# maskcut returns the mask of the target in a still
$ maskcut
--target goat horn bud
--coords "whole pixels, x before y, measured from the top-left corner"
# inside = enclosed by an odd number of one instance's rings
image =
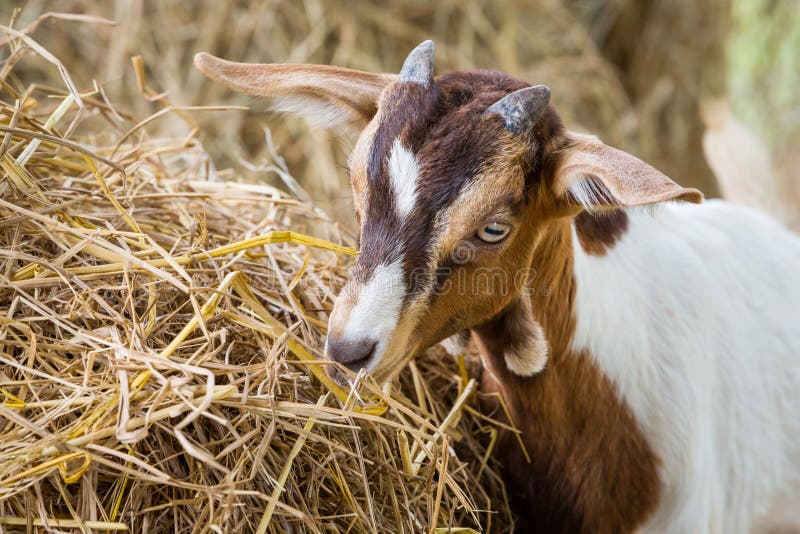
[[[433,78],[434,44],[432,40],[426,40],[413,49],[405,60],[399,75],[399,81],[406,81],[420,84],[426,86],[430,85]]]
[[[502,118],[506,129],[517,134],[531,131],[550,101],[550,89],[544,84],[520,89],[507,95],[488,108],[485,113],[490,114],[499,114]]]

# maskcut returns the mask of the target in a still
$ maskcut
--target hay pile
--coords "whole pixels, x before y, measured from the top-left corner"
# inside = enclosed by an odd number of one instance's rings
[[[0,532],[56,530],[155,532],[394,532],[506,530],[510,520],[502,490],[486,454],[497,427],[473,410],[475,381],[450,358],[434,353],[409,366],[392,391],[383,391],[365,377],[352,392],[330,383],[319,360],[328,312],[354,251],[339,244],[353,241],[314,207],[272,187],[235,182],[237,173],[216,171],[198,139],[192,110],[175,108],[145,85],[141,63],[134,62],[144,94],[164,109],[140,122],[113,107],[100,86],[81,95],[57,59],[23,33],[8,31],[0,70]],[[34,53],[60,70],[65,89],[37,86],[14,74],[17,62]],[[186,123],[184,137],[150,137],[148,126],[168,113]],[[278,160],[275,170],[292,182]]]

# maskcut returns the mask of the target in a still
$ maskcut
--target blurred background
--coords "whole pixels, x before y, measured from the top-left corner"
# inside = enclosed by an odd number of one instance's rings
[[[201,138],[219,168],[238,165],[246,179],[280,184],[264,128],[269,126],[277,153],[318,206],[343,222],[352,221],[350,193],[344,163],[358,132],[312,130],[302,120],[268,113],[264,102],[232,92],[204,78],[192,65],[193,54],[202,50],[235,61],[333,64],[373,71],[397,72],[407,52],[425,38],[436,41],[436,71],[475,68],[502,70],[532,83],[547,83],[552,89],[554,103],[570,128],[591,133],[646,160],[682,184],[701,188],[709,196],[717,196],[726,181],[750,180],[752,188],[737,192],[745,203],[771,182],[762,202],[769,205],[776,196],[799,198],[800,131],[800,4],[797,0],[476,0],[397,0],[374,2],[351,0],[271,0],[241,1],[207,0],[1,1],[0,24],[20,29],[39,23],[31,37],[58,56],[81,91],[89,91],[96,81],[114,104],[140,118],[163,107],[143,97],[130,58],[141,54],[149,86],[175,105],[241,104],[251,111],[192,112],[203,133]],[[28,79],[63,88],[56,67],[31,53],[18,67]],[[186,123],[166,115],[149,129],[165,136],[186,135]],[[116,21],[116,25],[37,17],[49,11],[87,14]],[[787,210],[781,217],[792,224],[800,210]]]

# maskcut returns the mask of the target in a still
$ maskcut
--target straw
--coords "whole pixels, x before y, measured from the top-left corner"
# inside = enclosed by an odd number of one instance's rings
[[[29,85],[18,64],[27,54],[11,53],[0,65],[0,488],[0,529],[131,531],[298,532],[471,532],[505,528],[511,521],[501,483],[487,449],[500,426],[477,412],[476,361],[460,363],[436,349],[419,359],[388,389],[363,376],[353,391],[330,380],[322,353],[328,315],[355,255],[354,238],[324,214],[299,187],[281,161],[274,162],[293,192],[244,180],[245,168],[217,170],[200,140],[197,117],[221,108],[174,106],[143,79],[143,61],[136,61],[144,99],[159,108],[143,117],[110,100],[97,83],[80,93],[56,57],[29,38],[38,23],[5,33],[4,47],[41,55],[63,80],[64,89]],[[160,119],[181,123],[175,137],[150,132]],[[76,22],[106,23],[89,17]]]

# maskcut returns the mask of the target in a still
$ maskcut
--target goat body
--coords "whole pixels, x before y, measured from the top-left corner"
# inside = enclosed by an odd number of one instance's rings
[[[277,106],[334,124],[344,121],[362,130],[349,160],[355,207],[361,229],[361,253],[331,313],[325,356],[342,364],[331,373],[342,382],[350,371],[368,370],[379,380],[390,380],[410,357],[451,336],[470,330],[483,362],[483,407],[496,411],[496,392],[509,406],[511,419],[521,430],[530,461],[510,434],[502,437],[496,449],[505,468],[521,532],[748,532],[766,523],[774,504],[800,498],[800,240],[765,215],[718,201],[702,202],[701,192],[682,187],[635,157],[565,129],[549,101],[550,91],[492,71],[453,72],[433,78],[433,43],[425,42],[410,54],[399,75],[372,74],[328,66],[233,64],[201,53],[195,60],[201,70],[241,91],[278,98]]]

